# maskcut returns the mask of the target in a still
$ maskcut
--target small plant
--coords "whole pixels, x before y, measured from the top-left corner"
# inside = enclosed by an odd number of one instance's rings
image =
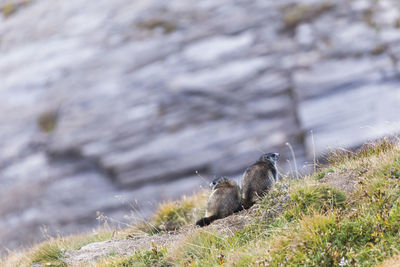
[[[19,2],[13,2],[5,3],[1,8],[1,12],[5,18],[6,18],[12,15],[17,12],[20,8],[30,3],[30,0],[23,0]]]
[[[315,180],[319,180],[325,177],[326,173],[327,172],[322,171],[320,172],[315,176]]]
[[[164,34],[169,34],[175,31],[177,27],[177,25],[176,23],[171,21],[158,18],[154,18],[156,19],[146,20],[148,21],[143,21],[139,23],[139,27],[140,27],[147,30],[151,30],[160,29],[162,30]]]
[[[67,266],[67,265],[63,260],[63,251],[60,247],[59,243],[58,243],[54,241],[49,241],[51,242],[45,243],[39,247],[33,252],[32,259],[32,263],[42,264],[47,266],[62,267]]]
[[[294,190],[290,195],[291,202],[289,208],[285,211],[286,218],[291,219],[295,218],[304,214],[310,214],[314,211],[322,212],[326,212],[338,208],[343,208],[346,200],[346,195],[341,191],[327,185],[310,185],[312,186],[299,187]]]
[[[114,255],[107,259],[99,263],[98,266],[111,267],[125,267],[148,266],[162,266],[164,267],[171,266],[165,259],[166,249],[165,247],[159,248],[153,245],[150,250],[141,250],[137,251],[134,255],[125,257],[117,257]]]
[[[318,4],[313,5],[297,4],[290,4],[282,8],[282,20],[284,24],[285,29],[289,30],[293,30],[295,28],[300,24],[304,22],[311,21],[318,17],[324,13],[334,8],[333,4],[326,2]]]
[[[178,234],[171,243],[158,247],[153,244],[149,250],[139,250],[128,256],[121,256],[113,251],[92,266],[104,267],[153,266],[335,266],[376,266],[385,261],[387,267],[399,259],[400,243],[400,146],[385,141],[374,145],[367,145],[355,153],[346,153],[337,157],[334,164],[321,171],[325,176],[335,171],[343,179],[343,183],[337,186],[347,185],[349,181],[358,185],[345,192],[325,184],[325,179],[315,183],[315,175],[296,180],[286,180],[276,184],[269,193],[250,209],[226,219],[227,223],[243,223],[240,228],[221,229],[219,224],[206,228],[186,227],[177,233],[164,234],[168,236]],[[186,224],[191,224],[204,213],[208,191],[183,200],[164,203],[152,221],[157,231],[151,232],[175,230]],[[38,246],[32,252],[22,257],[28,261],[19,260],[17,265],[6,262],[5,266],[66,266],[63,259],[65,250],[79,248],[88,242],[93,242],[98,239],[111,239],[113,234],[89,238],[55,239]]]
[[[279,184],[276,184],[274,188],[272,188],[269,192],[260,202],[257,206],[255,216],[256,218],[260,218],[265,223],[269,223],[282,214],[285,208],[288,204],[290,200],[289,189],[289,183],[283,183]]]
[[[162,231],[172,231],[177,230],[184,225],[191,224],[195,222],[196,218],[200,218],[200,214],[203,214],[205,209],[207,196],[208,194],[205,192],[201,192],[196,195],[189,197],[184,196],[181,200],[177,201],[171,201],[162,203],[159,207],[151,223],[143,224],[140,228],[140,230],[153,234]]]
[[[328,169],[324,171],[321,171],[314,176],[315,180],[319,180],[323,179],[326,175],[327,174],[332,173],[335,171],[332,169]]]
[[[48,133],[52,132],[55,128],[57,123],[58,117],[58,112],[56,111],[49,111],[43,113],[38,117],[37,122],[38,125],[40,130],[43,132]]]
[[[177,247],[174,252],[174,258],[177,259],[179,264],[186,266],[191,265],[195,262],[201,266],[213,266],[218,265],[219,261],[219,256],[223,250],[229,246],[229,242],[227,242],[227,238],[218,234],[213,232],[200,231],[191,235],[186,239],[182,245]]]
[[[375,142],[365,144],[360,148],[354,152],[347,150],[340,150],[332,151],[331,155],[328,158],[328,162],[332,165],[338,164],[342,164],[348,161],[362,159],[360,158],[365,158],[370,156],[377,155],[384,153],[393,149],[394,145],[394,141],[389,138],[384,138]]]

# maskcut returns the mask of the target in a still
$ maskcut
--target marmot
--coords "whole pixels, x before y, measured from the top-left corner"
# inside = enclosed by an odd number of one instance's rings
[[[278,177],[276,163],[280,155],[277,153],[268,153],[262,155],[257,162],[252,165],[248,167],[243,175],[242,182],[242,197],[243,207],[246,209],[250,208],[256,201],[260,197],[264,196],[272,187],[277,180]]]
[[[207,205],[206,213],[205,217],[197,221],[195,224],[202,227],[208,225],[215,220],[226,217],[234,213],[243,209],[241,203],[240,190],[238,185],[233,181],[225,177],[223,177],[214,180],[210,185],[212,191],[209,197]]]

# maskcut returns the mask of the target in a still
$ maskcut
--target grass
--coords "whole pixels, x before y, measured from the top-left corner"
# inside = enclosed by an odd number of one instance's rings
[[[5,4],[1,7],[0,5],[0,11],[2,15],[6,18],[10,17],[23,7],[31,2],[31,0],[22,0],[18,2],[14,1],[14,2],[3,3]]]
[[[376,143],[367,144],[355,152],[342,151],[333,153],[329,160],[329,164],[318,173],[298,180],[284,180],[275,187],[249,211],[242,212],[240,216],[247,216],[250,220],[238,231],[221,231],[224,226],[200,228],[190,227],[183,237],[174,243],[157,246],[153,244],[149,249],[138,250],[129,255],[121,255],[110,253],[92,266],[272,266],[378,266],[393,266],[400,257],[400,147],[387,139]],[[191,224],[203,214],[207,195],[203,193],[180,201],[163,203],[151,222],[152,228],[158,230],[148,232],[154,234],[176,230]],[[43,245],[28,253],[29,262],[51,263],[55,266],[66,266],[62,256],[66,249],[77,249],[89,240],[63,242],[56,239]],[[331,179],[336,179],[345,174],[358,183],[354,190],[342,191],[325,183]]]
[[[31,257],[32,257],[32,264],[42,264],[60,267],[67,266],[67,265],[63,259],[63,250],[60,245],[56,241],[52,241],[44,244],[34,251]]]
[[[290,202],[285,211],[284,215],[288,220],[297,219],[302,216],[311,214],[316,211],[325,212],[339,208],[343,210],[346,199],[345,193],[339,190],[329,186],[325,185],[317,185],[311,184],[304,186],[299,186],[292,191],[290,195]]]
[[[205,213],[205,209],[209,191],[203,191],[190,197],[184,196],[178,201],[168,201],[161,204],[160,205],[153,218],[150,222],[146,222],[136,226],[140,230],[146,233],[151,234],[157,234],[155,233],[174,231],[179,229],[185,225],[192,224]],[[136,230],[135,228],[131,230]]]
[[[167,251],[165,247],[160,248],[153,246],[150,250],[138,251],[131,256],[121,257],[117,257],[113,256],[101,261],[97,263],[97,266],[104,267],[114,267],[147,266],[171,266],[164,258],[166,251]]]
[[[330,173],[334,173],[334,170],[332,169],[326,169],[328,170],[321,171],[314,176],[315,180],[320,180],[326,176],[326,175]]]
[[[30,266],[36,264],[41,264],[45,266],[61,267],[68,266],[64,259],[64,255],[67,250],[75,250],[79,249],[87,244],[112,239],[113,235],[113,232],[108,230],[103,229],[95,233],[74,235],[66,237],[49,238],[49,240],[35,246],[24,252],[12,254],[8,256],[4,263],[4,266]]]

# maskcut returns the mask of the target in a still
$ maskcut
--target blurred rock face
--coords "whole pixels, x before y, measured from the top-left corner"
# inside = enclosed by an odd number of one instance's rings
[[[0,0],[0,126],[0,247],[14,248],[41,239],[40,227],[47,225],[51,233],[81,232],[96,226],[96,210],[119,221],[133,210],[136,218],[148,217],[153,211],[157,202],[189,193],[205,183],[194,171],[208,178],[220,175],[238,175],[264,151],[275,151],[282,154],[281,165],[284,172],[295,169],[286,141],[293,145],[299,170],[315,151],[319,156],[330,146],[356,147],[367,140],[400,131],[398,120],[400,95],[399,69],[400,45],[400,4],[396,1],[312,1],[308,0],[276,1],[202,1],[176,0],[116,1],[40,0],[32,1]]]

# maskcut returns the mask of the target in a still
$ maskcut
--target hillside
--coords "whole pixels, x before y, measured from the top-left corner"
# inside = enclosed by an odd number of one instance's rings
[[[190,197],[183,197],[181,201],[165,203],[160,206],[152,221],[146,222],[118,230],[105,227],[92,234],[53,238],[22,253],[12,254],[3,262],[4,266],[191,266],[245,266],[249,265],[258,266],[375,266],[379,264],[383,266],[399,266],[400,234],[400,145],[385,139],[377,143],[367,144],[355,153],[349,151],[332,153],[329,157],[329,164],[320,168],[315,174],[290,180],[285,178],[263,199],[249,210],[221,219],[202,229],[193,226],[193,222],[203,214],[208,192],[201,192]]]
[[[400,1],[396,0],[200,0],[95,0],[0,0],[0,255],[4,252],[3,247],[12,249],[42,240],[40,230],[45,224],[49,234],[69,234],[86,231],[97,226],[97,211],[124,223],[129,222],[123,217],[132,210],[126,203],[135,203],[136,216],[149,217],[160,202],[191,193],[204,183],[194,171],[208,178],[221,175],[238,176],[263,151],[276,151],[282,155],[281,166],[285,173],[293,168],[291,152],[286,143],[290,143],[295,153],[299,170],[313,159],[313,150],[319,156],[329,147],[343,146],[354,148],[369,140],[400,132],[398,120],[400,96]]]

